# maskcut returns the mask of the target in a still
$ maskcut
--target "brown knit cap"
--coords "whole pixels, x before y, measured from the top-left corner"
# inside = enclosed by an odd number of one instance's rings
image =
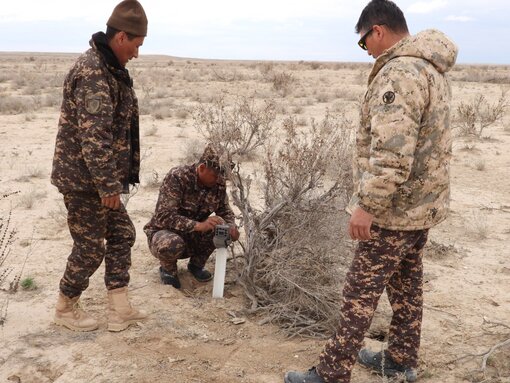
[[[107,23],[107,26],[114,28],[120,31],[123,31],[136,36],[147,36],[147,29],[148,21],[144,10],[141,4],[135,0],[124,0],[115,7]]]

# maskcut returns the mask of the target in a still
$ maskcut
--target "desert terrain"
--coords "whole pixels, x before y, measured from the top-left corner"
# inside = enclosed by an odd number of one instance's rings
[[[292,369],[304,370],[316,363],[325,339],[290,336],[278,326],[246,311],[248,302],[229,261],[224,299],[211,299],[212,283],[200,284],[191,279],[182,263],[180,275],[184,287],[180,290],[160,284],[157,260],[150,255],[142,228],[154,211],[159,183],[170,168],[190,160],[203,147],[204,139],[193,124],[193,111],[199,104],[207,105],[220,95],[249,96],[259,100],[273,100],[276,106],[276,128],[287,116],[294,116],[301,127],[329,113],[342,114],[357,122],[358,100],[363,94],[370,65],[353,63],[209,61],[158,56],[143,56],[128,65],[139,100],[142,154],[141,185],[126,206],[138,232],[133,250],[130,289],[133,303],[150,312],[150,319],[117,334],[106,331],[106,297],[102,267],[95,273],[81,300],[88,311],[102,322],[99,331],[76,333],[54,325],[52,319],[60,281],[71,246],[62,198],[49,181],[64,77],[77,56],[72,54],[0,53],[0,195],[14,194],[0,198],[1,226],[0,233],[0,382],[47,383],[91,382],[282,383],[285,371]],[[510,142],[510,108],[505,108],[498,118],[475,135],[456,128],[453,146],[451,213],[448,219],[430,232],[430,242],[425,255],[425,301],[419,381],[427,383],[510,382]],[[510,87],[510,66],[458,66],[451,73],[455,119],[459,105],[495,108],[503,92]],[[356,366],[353,375],[353,383],[388,382]],[[384,295],[374,325],[383,328],[390,309]],[[383,347],[378,339],[365,338],[368,345],[376,349]],[[249,158],[252,168],[256,168],[261,154]],[[283,75],[279,84],[270,73]],[[212,258],[207,267],[215,267]]]

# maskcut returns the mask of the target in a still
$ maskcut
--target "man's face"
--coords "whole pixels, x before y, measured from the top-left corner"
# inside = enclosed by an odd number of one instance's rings
[[[359,45],[366,47],[367,53],[375,59],[380,55],[381,55],[384,50],[382,42],[383,35],[384,31],[382,25],[374,25],[369,29],[365,30],[361,30],[359,34],[360,38]]]
[[[139,47],[143,45],[144,37],[136,37],[130,41],[126,33],[120,32],[117,37],[118,37],[118,49],[115,53],[120,64],[125,67],[129,60],[133,59],[138,57],[138,53]]]
[[[203,163],[198,166],[198,178],[200,182],[201,183],[205,186],[211,188],[215,186],[218,182],[220,177],[220,171],[213,168],[209,168]]]

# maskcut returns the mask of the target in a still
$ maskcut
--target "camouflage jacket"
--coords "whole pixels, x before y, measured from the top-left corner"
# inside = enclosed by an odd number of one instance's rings
[[[174,167],[167,174],[161,186],[155,212],[151,220],[145,225],[144,230],[149,238],[157,231],[165,229],[180,233],[187,233],[192,232],[197,222],[202,222],[214,212],[218,216],[222,217],[226,223],[234,223],[234,215],[229,205],[226,184],[221,180],[214,188],[208,188],[199,184],[196,170],[197,164]]]
[[[63,193],[74,191],[97,192],[102,197],[112,196],[124,192],[128,192],[129,183],[138,182],[139,162],[138,104],[128,72],[122,68],[109,48],[105,47],[106,37],[100,33],[94,35],[91,41],[91,49],[79,57],[65,79],[62,104],[53,163],[51,182]],[[96,42],[98,34],[101,39]]]
[[[362,104],[360,125],[357,132],[354,171],[355,192],[347,210],[353,211],[357,205],[374,216],[374,224],[389,230],[417,230],[429,228],[444,220],[448,211],[450,191],[449,184],[449,164],[451,153],[450,109],[451,89],[446,73],[453,67],[457,56],[457,46],[440,31],[428,30],[415,35],[404,38],[377,58],[368,80],[368,88]]]

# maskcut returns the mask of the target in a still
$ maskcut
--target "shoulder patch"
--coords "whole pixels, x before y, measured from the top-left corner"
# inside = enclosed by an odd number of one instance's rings
[[[383,102],[386,104],[391,104],[394,102],[395,98],[395,93],[391,91],[387,91],[383,96]]]
[[[102,98],[100,94],[98,93],[88,93],[85,97],[85,109],[91,114],[96,114],[101,110],[102,104]]]

